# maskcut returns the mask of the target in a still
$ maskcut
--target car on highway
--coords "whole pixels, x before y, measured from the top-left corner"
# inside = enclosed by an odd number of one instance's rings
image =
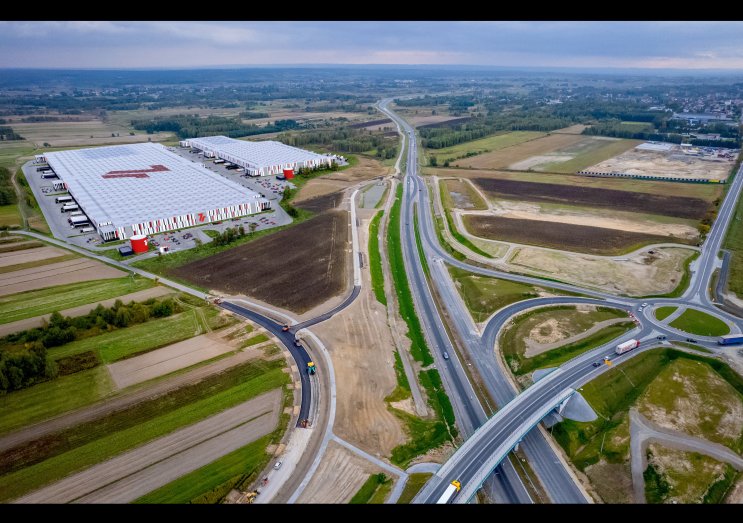
[[[274,469],[277,470],[282,466],[283,462],[281,461],[277,461],[274,466]]]
[[[601,366],[602,363],[600,362],[593,362],[593,367],[597,367]]]
[[[699,342],[695,339],[691,338],[686,338],[686,341],[692,343],[697,343]]]
[[[659,340],[666,340],[667,338],[667,336],[665,335],[658,335],[657,338]]]
[[[447,352],[445,352],[447,351],[443,352],[443,356],[445,360],[449,360],[449,356]]]
[[[642,307],[644,308],[648,306],[648,303],[646,302],[644,303],[642,303],[641,306]]]

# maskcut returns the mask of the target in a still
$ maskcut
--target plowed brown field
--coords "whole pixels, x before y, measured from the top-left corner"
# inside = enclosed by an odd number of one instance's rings
[[[653,235],[596,227],[560,223],[537,220],[516,219],[481,215],[466,215],[462,217],[468,230],[474,235],[490,239],[540,246],[562,250],[566,250],[601,255],[616,255],[633,250],[647,244],[675,241],[686,243],[686,241],[674,239],[664,236]]]
[[[343,292],[347,282],[348,212],[331,211],[319,215],[301,224],[206,258],[181,266],[169,272],[174,275],[202,286],[232,294],[245,294],[268,303],[300,314]]]
[[[702,219],[710,205],[700,198],[686,198],[675,196],[667,196],[626,191],[535,182],[524,182],[511,180],[488,178],[476,178],[472,180],[485,192],[502,198],[526,201],[560,203],[655,214],[685,218]]]

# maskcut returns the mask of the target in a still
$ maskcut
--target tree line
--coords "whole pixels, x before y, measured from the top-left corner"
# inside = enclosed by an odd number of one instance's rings
[[[53,312],[44,326],[8,335],[0,340],[0,392],[9,392],[27,387],[56,377],[58,370],[56,364],[47,355],[47,349],[103,333],[145,322],[152,318],[160,318],[169,316],[182,310],[172,298],[160,300],[152,298],[143,302],[132,302],[125,304],[119,299],[110,307],[98,306],[85,315],[76,317],[64,317],[57,311]]]
[[[17,203],[17,196],[12,184],[10,170],[4,167],[0,167],[0,205],[9,205]]]
[[[26,139],[19,134],[13,131],[12,127],[4,126],[0,126],[0,141],[9,141],[22,140]]]
[[[136,129],[145,131],[149,134],[157,132],[174,132],[180,139],[218,135],[223,135],[234,138],[267,133],[281,132],[301,127],[297,121],[289,119],[283,120],[277,120],[264,126],[259,126],[252,124],[244,124],[240,119],[217,116],[209,116],[202,118],[197,115],[178,115],[170,117],[165,117],[148,120],[132,120],[131,124]]]

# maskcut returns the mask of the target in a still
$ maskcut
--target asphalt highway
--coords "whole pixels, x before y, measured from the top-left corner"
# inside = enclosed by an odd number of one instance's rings
[[[434,503],[452,480],[457,479],[464,485],[476,480],[457,501],[466,502],[477,489],[485,467],[492,467],[492,453],[503,445],[524,420],[552,405],[555,397],[592,379],[610,367],[605,365],[594,367],[593,363],[606,357],[621,361],[659,345],[658,336],[684,341],[688,335],[657,321],[651,311],[654,306],[667,304],[690,305],[727,320],[735,333],[743,324],[740,319],[716,308],[709,298],[709,280],[718,264],[717,255],[726,230],[734,213],[736,200],[743,184],[743,176],[736,176],[718,212],[718,217],[703,246],[701,255],[693,265],[689,287],[681,298],[648,298],[644,300],[617,296],[568,284],[474,266],[455,259],[445,252],[438,243],[426,185],[417,174],[417,147],[413,129],[387,107],[389,99],[379,104],[381,110],[397,122],[408,140],[408,174],[404,177],[403,220],[402,228],[406,269],[418,310],[432,349],[465,436],[473,437],[470,429],[477,425],[477,444],[464,444],[417,496],[415,502]],[[495,358],[494,347],[498,332],[511,317],[527,308],[561,303],[591,303],[623,308],[635,316],[637,328],[612,342],[588,352],[561,366],[559,373],[552,373],[528,389],[529,395],[518,394]],[[422,244],[432,270],[444,270],[443,262],[480,274],[580,294],[587,297],[538,298],[514,304],[493,315],[481,337],[456,291],[446,284],[447,277],[432,277],[454,326],[489,391],[501,410],[483,426],[478,412],[482,409],[453,351],[420,266],[413,229],[413,203],[417,203]],[[553,502],[586,502],[583,494],[540,432],[529,430],[523,435],[522,448]],[[631,338],[642,339],[641,347],[621,356],[614,354],[616,344]],[[714,338],[696,337],[703,347],[719,349]],[[441,357],[445,350],[451,356],[448,361]]]

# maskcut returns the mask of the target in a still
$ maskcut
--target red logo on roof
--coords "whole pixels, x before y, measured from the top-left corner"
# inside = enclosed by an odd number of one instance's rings
[[[156,172],[171,171],[166,166],[157,164],[159,165],[151,165],[149,169],[130,170],[110,171],[102,176],[104,179],[119,178],[149,178],[148,172]]]

